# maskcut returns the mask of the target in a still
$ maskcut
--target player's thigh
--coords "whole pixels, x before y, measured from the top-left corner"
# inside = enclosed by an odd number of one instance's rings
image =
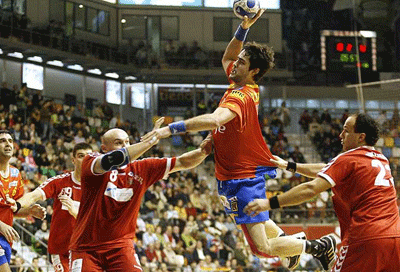
[[[136,272],[143,271],[140,265],[140,263],[134,249],[133,244],[132,246],[128,246],[120,248],[107,251],[103,257],[106,259],[106,272],[124,272],[129,271]]]
[[[338,272],[350,272],[359,271],[378,272],[382,271],[389,272],[396,272],[400,271],[400,238],[385,238],[383,239],[376,239],[355,244],[348,246],[342,246],[339,251],[337,260],[333,271]]]
[[[61,254],[63,255],[57,254],[52,254],[51,257],[52,264],[54,268],[55,272],[68,272],[69,270],[69,255],[68,253],[66,254]]]
[[[72,251],[70,252],[69,271],[72,272],[103,272],[104,269],[101,266],[101,261],[95,253],[96,252],[83,252]]]

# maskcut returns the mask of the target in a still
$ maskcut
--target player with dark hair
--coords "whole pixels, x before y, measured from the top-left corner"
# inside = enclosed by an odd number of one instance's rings
[[[69,244],[75,222],[78,212],[81,195],[81,170],[83,158],[88,154],[92,152],[92,147],[88,144],[83,142],[75,145],[72,152],[72,161],[74,165],[74,170],[70,172],[53,177],[49,179],[33,191],[25,195],[15,203],[15,210],[18,207],[28,207],[40,200],[45,200],[50,198],[54,199],[53,208],[53,214],[50,229],[50,234],[48,242],[48,250],[51,255],[52,264],[56,272],[65,272],[69,271]]]
[[[9,161],[13,154],[14,148],[14,143],[13,138],[10,132],[6,130],[0,130],[0,211],[0,272],[11,272],[9,265],[11,258],[11,244],[15,241],[19,239],[19,235],[16,230],[12,227],[14,214],[10,207],[14,201],[22,197],[24,193],[24,189],[21,175],[18,169],[10,165]],[[16,216],[26,216],[30,214],[41,219],[45,216],[45,209],[39,205],[35,205],[26,209],[18,209]]]
[[[301,184],[282,194],[268,199],[259,199],[249,203],[245,209],[247,213],[255,216],[260,212],[281,207],[296,205],[300,204],[314,197],[325,190],[332,188],[334,207],[340,224],[342,244],[335,266],[331,271],[340,272],[366,271],[371,272],[377,271],[394,272],[400,271],[400,222],[396,191],[388,160],[383,154],[373,148],[379,138],[379,127],[375,120],[363,113],[358,113],[347,118],[340,136],[342,140],[343,152],[326,164],[298,164],[284,161],[278,157],[273,161],[281,168],[290,170],[316,179]],[[305,241],[305,251],[319,258],[325,269],[330,268],[333,264],[332,251],[329,252],[330,244],[334,243],[333,237],[328,236],[316,241]]]
[[[205,114],[186,120],[172,123],[168,126],[151,132],[141,138],[145,141],[155,136],[165,138],[178,133],[212,130],[215,154],[215,175],[217,180],[220,199],[226,211],[242,229],[253,253],[262,257],[278,256],[283,257],[290,257],[288,267],[292,269],[298,265],[299,255],[293,253],[302,245],[297,243],[297,239],[291,236],[279,237],[284,235],[283,231],[269,218],[269,212],[264,212],[255,217],[247,216],[242,209],[251,201],[258,198],[266,198],[266,179],[276,178],[276,166],[269,161],[273,157],[262,135],[258,118],[259,94],[259,88],[257,84],[264,74],[274,67],[274,52],[270,47],[253,42],[243,44],[249,29],[262,14],[264,10],[260,10],[254,18],[249,19],[246,15],[226,49],[222,59],[222,65],[231,84],[222,98],[217,109],[212,114]],[[302,232],[300,238],[306,238]],[[292,245],[293,240],[297,246]]]
[[[105,154],[91,153],[83,159],[81,180],[82,188],[82,195],[80,208],[71,240],[70,271],[89,272],[95,272],[112,271],[116,272],[137,271],[142,271],[140,264],[134,249],[133,240],[135,235],[136,223],[143,195],[150,186],[161,179],[167,177],[169,173],[192,168],[200,164],[212,150],[211,137],[207,137],[202,143],[198,149],[173,158],[151,158],[140,160],[135,160],[159,141],[156,137],[133,145],[129,145],[129,138],[127,133],[120,129],[110,129],[103,135],[101,149]],[[158,129],[165,118],[161,118],[155,124]]]

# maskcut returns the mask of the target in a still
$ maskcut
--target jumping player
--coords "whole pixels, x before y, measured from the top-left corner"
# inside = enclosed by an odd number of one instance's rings
[[[127,133],[120,129],[111,129],[102,136],[102,151],[106,154],[91,153],[83,159],[81,180],[82,194],[80,208],[71,241],[70,271],[78,272],[96,272],[111,271],[115,272],[142,271],[132,241],[135,235],[136,223],[143,195],[150,186],[170,173],[195,167],[202,162],[211,151],[211,136],[202,142],[200,148],[175,158],[151,158],[140,160],[135,160],[159,141],[156,137],[133,145],[129,145],[129,138]],[[156,122],[156,128],[159,128],[164,118]]]
[[[51,255],[52,264],[56,272],[69,272],[69,243],[78,212],[81,195],[81,169],[83,158],[88,154],[92,152],[92,147],[88,144],[83,142],[75,145],[72,152],[72,161],[74,165],[74,171],[53,177],[49,179],[33,191],[25,195],[17,201],[21,207],[28,207],[40,200],[45,200],[50,198],[54,198],[53,209],[53,214],[50,229],[50,234],[48,242],[48,250]]]
[[[21,174],[18,169],[10,165],[9,161],[13,154],[14,148],[12,135],[6,130],[1,130],[0,133],[0,208],[0,272],[10,272],[11,270],[9,265],[11,258],[11,246],[13,242],[19,239],[19,235],[16,230],[12,227],[14,214],[10,208],[15,201],[21,197],[24,193]],[[15,210],[16,216],[26,216],[30,214],[40,219],[43,219],[45,215],[45,209],[39,205],[35,205],[26,209],[21,209]]]
[[[273,157],[262,135],[258,119],[259,91],[257,81],[274,66],[274,53],[270,47],[254,43],[243,43],[250,28],[265,11],[261,9],[254,18],[250,19],[246,16],[238,28],[235,35],[226,48],[222,61],[223,67],[231,84],[221,100],[217,109],[211,114],[205,114],[183,121],[173,123],[166,127],[151,132],[143,137],[144,142],[155,136],[165,138],[171,135],[186,132],[212,130],[214,145],[216,166],[215,170],[220,198],[227,213],[234,218],[236,224],[240,225],[252,250],[253,254],[263,257],[277,256],[284,257],[291,256],[288,266],[291,270],[297,266],[299,258],[296,248],[292,243],[293,241],[300,247],[295,238],[291,236],[276,238],[283,235],[283,231],[269,218],[269,212],[264,212],[255,217],[249,217],[243,212],[243,208],[251,201],[258,198],[265,198],[266,191],[265,184],[266,180],[276,176],[276,166],[269,161]]]
[[[360,113],[348,117],[340,134],[344,153],[338,155],[322,168],[315,164],[303,164],[289,163],[277,157],[274,161],[280,168],[285,168],[304,175],[317,177],[312,181],[298,185],[285,193],[267,200],[261,199],[249,203],[245,210],[250,214],[257,214],[265,210],[300,204],[312,198],[322,192],[332,187],[334,207],[340,224],[342,244],[335,266],[331,271],[340,272],[367,271],[372,272],[376,271],[395,272],[400,271],[400,223],[396,192],[388,160],[383,154],[373,148],[379,138],[379,130],[377,122],[367,115]],[[331,237],[322,237],[322,244],[311,241],[305,241],[306,252],[318,256],[323,254],[325,246],[333,241]],[[326,258],[322,261],[328,262]]]

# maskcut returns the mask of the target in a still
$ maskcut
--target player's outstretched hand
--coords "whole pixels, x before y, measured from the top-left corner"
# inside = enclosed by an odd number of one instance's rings
[[[160,139],[169,137],[171,134],[169,127],[166,127],[160,128],[161,126],[164,122],[165,118],[164,117],[160,117],[155,123],[153,130],[141,137],[141,142],[148,142],[153,145],[157,144],[158,143]]]
[[[13,199],[7,194],[6,195],[6,202],[10,204],[11,205],[10,207],[13,212],[16,212],[17,208],[16,201]]]
[[[260,213],[267,210],[270,210],[270,204],[268,199],[256,199],[247,204],[243,211],[248,215],[253,217],[258,215]]]
[[[213,140],[211,132],[202,142],[200,145],[201,151],[206,155],[208,155],[212,152],[213,148]]]
[[[32,216],[42,220],[44,219],[47,213],[45,208],[38,204],[33,204],[29,209],[30,212],[29,212]]]
[[[286,169],[288,164],[288,162],[277,156],[273,155],[274,159],[270,159],[270,162],[274,163],[275,165],[281,169]]]
[[[241,25],[243,29],[247,29],[251,27],[258,19],[264,13],[265,9],[260,9],[257,13],[253,18],[249,18],[248,16],[244,16],[243,20],[241,24]]]
[[[9,243],[12,243],[13,241],[17,241],[21,238],[20,237],[17,231],[12,227],[8,225],[7,224],[0,221],[0,232],[6,239]]]

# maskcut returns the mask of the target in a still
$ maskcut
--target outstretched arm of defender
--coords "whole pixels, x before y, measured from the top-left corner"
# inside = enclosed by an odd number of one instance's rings
[[[22,196],[21,198],[16,201],[10,198],[7,198],[7,202],[14,205],[10,206],[14,213],[15,212],[20,209],[28,208],[29,207],[38,201],[43,200],[45,200],[45,198],[42,193],[39,189],[35,189],[35,190]],[[17,202],[19,203],[18,208],[17,206]]]
[[[94,164],[93,168],[94,174],[102,174],[116,168],[126,165],[130,162],[138,158],[152,147],[158,143],[160,138],[153,134],[152,137],[149,137],[139,143],[125,147],[121,149],[112,151],[105,154],[97,158]],[[156,121],[153,131],[159,129],[161,125],[164,121],[164,116]]]
[[[310,178],[316,178],[318,173],[327,165],[323,163],[290,163],[287,161],[277,156],[274,156],[274,158],[269,161],[275,164],[275,165],[281,169],[286,170],[297,173]]]
[[[177,172],[177,171],[189,169],[193,168],[199,165],[212,151],[212,137],[210,133],[203,141],[198,149],[185,153],[180,156],[176,158],[176,162],[174,167],[169,173]]]
[[[299,185],[294,187],[288,191],[282,194],[272,197],[269,199],[256,199],[250,202],[244,209],[245,213],[251,216],[255,216],[264,211],[278,208],[282,207],[298,205],[305,202],[310,199],[311,199],[320,193],[327,190],[333,186],[329,182],[321,177],[317,177],[317,178],[309,182],[303,183]]]

